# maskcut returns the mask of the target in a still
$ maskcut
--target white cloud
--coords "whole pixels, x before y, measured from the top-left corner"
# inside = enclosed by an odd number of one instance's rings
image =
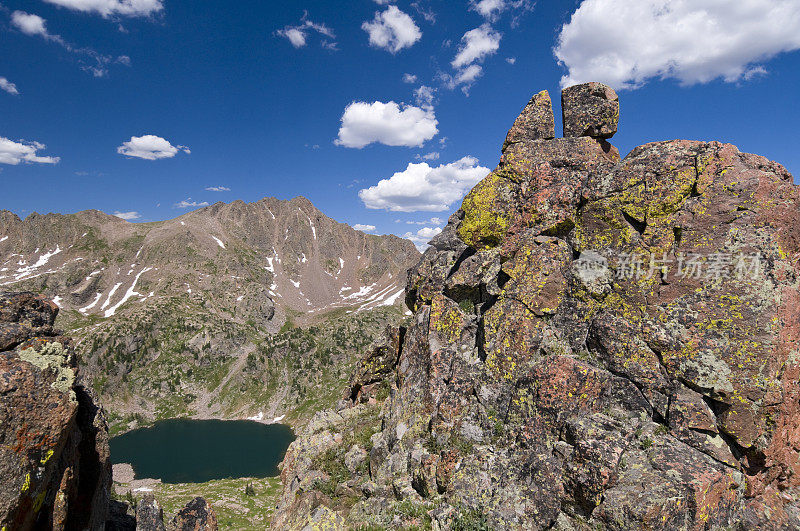
[[[376,226],[372,225],[362,224],[356,224],[352,227],[356,230],[364,232],[372,232],[376,230]]]
[[[70,9],[83,12],[90,13],[94,12],[106,17],[114,15],[131,16],[148,16],[163,9],[162,0],[45,0],[46,2]]]
[[[437,160],[441,157],[439,152],[430,152],[424,155],[418,154],[414,157],[418,160],[423,160],[430,161]]]
[[[456,70],[454,75],[441,72],[439,77],[447,88],[453,89],[461,85],[463,93],[468,94],[471,86],[483,73],[483,67],[477,63],[483,62],[488,57],[497,53],[502,35],[487,24],[466,32],[462,37],[458,52],[450,65]]]
[[[429,7],[424,6],[418,1],[411,4],[420,16],[422,16],[428,23],[432,24],[436,23],[437,16],[435,12]]]
[[[470,7],[486,18],[492,19],[498,14],[506,9],[506,4],[505,0],[479,0],[481,1],[470,0]]]
[[[452,204],[462,198],[469,190],[489,173],[489,169],[479,165],[476,158],[467,156],[457,161],[433,168],[426,163],[410,163],[404,171],[395,173],[391,178],[382,180],[375,186],[360,191],[359,196],[367,208],[404,212],[427,211],[444,211],[449,209]]]
[[[411,84],[416,83],[417,79],[418,79],[416,75],[408,74],[410,73],[405,73],[402,78],[404,83],[406,83]]]
[[[15,84],[10,82],[6,77],[0,77],[0,88],[6,92],[13,95],[19,95],[19,92]]]
[[[434,228],[426,227],[418,230],[416,233],[406,232],[402,237],[413,242],[420,251],[422,252],[429,247],[428,242],[434,237],[442,232],[442,228]]]
[[[81,69],[97,77],[104,77],[107,73],[107,66],[116,63],[130,66],[130,58],[124,55],[116,57],[101,54],[90,48],[73,46],[59,35],[49,33],[46,26],[46,20],[39,16],[15,10],[12,14],[12,24],[23,33],[30,36],[39,36],[51,42],[55,42],[69,52],[81,57],[80,61]],[[93,61],[87,64],[83,58],[87,58]]]
[[[231,191],[231,189],[227,187],[223,186],[212,186],[204,188],[206,191],[217,192],[227,192]]]
[[[180,150],[186,153],[191,153],[190,149],[185,146],[173,146],[170,142],[163,138],[153,135],[144,135],[139,137],[132,136],[130,141],[124,143],[116,149],[118,153],[126,156],[148,160],[156,160],[174,157]]]
[[[320,45],[324,48],[336,50],[338,45],[335,41],[336,37],[333,31],[323,23],[317,23],[309,20],[307,11],[305,11],[299,25],[291,26],[287,26],[280,30],[276,31],[276,35],[286,38],[296,48],[301,48],[306,46],[309,32],[313,31],[324,37],[332,40],[322,39]]]
[[[208,206],[210,204],[207,202],[201,202],[193,201],[192,198],[188,198],[179,202],[174,205],[177,208],[183,209],[188,208],[196,208]]]
[[[38,142],[27,142],[23,140],[16,142],[4,137],[0,137],[0,164],[18,165],[20,163],[32,163],[55,164],[60,161],[60,157],[38,156],[37,151],[45,149],[45,145]]]
[[[508,57],[507,59],[506,57],[506,62],[511,65],[513,65],[515,64],[517,60],[516,57]]]
[[[60,37],[52,35],[49,33],[46,27],[46,20],[39,16],[20,11],[14,11],[11,18],[12,24],[23,33],[30,36],[40,36],[49,40],[60,39]]]
[[[752,77],[764,71],[758,64],[780,53],[800,49],[800,4],[795,0],[741,0],[734,2],[714,0],[584,0],[569,22],[563,26],[554,52],[559,61],[569,71],[561,80],[562,87],[588,81],[602,81],[618,89],[639,87],[652,78],[675,78],[685,85],[708,82],[718,78],[731,82]]]
[[[481,62],[488,56],[495,54],[499,48],[499,44],[502,37],[500,33],[491,28],[487,23],[479,27],[465,33],[461,40],[458,53],[451,64],[454,68],[462,68],[475,62]]]
[[[444,222],[441,218],[437,217],[433,217],[429,219],[421,221],[407,221],[404,223],[411,225],[432,225],[439,226],[444,224]],[[401,222],[398,219],[397,222]]]
[[[508,10],[516,10],[519,12],[531,11],[535,3],[530,0],[470,0],[470,9],[474,10],[488,20],[493,22],[499,18],[500,14]],[[520,15],[516,15],[512,20],[511,26],[514,27],[518,24]]]
[[[341,119],[342,124],[335,144],[353,148],[361,148],[372,143],[380,143],[391,146],[421,147],[425,141],[432,139],[438,133],[437,122],[433,109],[406,105],[402,107],[393,101],[387,103],[377,102],[370,103],[362,102],[352,102],[345,110]]]
[[[392,53],[396,53],[405,48],[412,46],[422,38],[422,33],[411,17],[395,6],[391,5],[383,12],[376,12],[373,21],[362,23],[362,29],[368,33],[370,45],[386,50]]]
[[[125,212],[115,211],[113,215],[124,220],[129,221],[142,218],[138,212],[134,211]]]
[[[458,72],[455,78],[455,83],[458,85],[464,84],[465,85],[469,85],[473,83],[478,78],[483,74],[483,68],[479,65],[473,64]]]
[[[420,108],[433,110],[433,104],[435,96],[436,89],[423,85],[414,90],[414,94],[416,103]]]

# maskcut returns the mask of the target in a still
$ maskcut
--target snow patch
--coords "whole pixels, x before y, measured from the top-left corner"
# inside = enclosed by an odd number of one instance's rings
[[[299,288],[300,284],[300,282],[296,282],[290,279],[289,281],[296,287]]]
[[[98,292],[96,297],[93,302],[86,306],[80,309],[79,308],[79,312],[83,314],[87,314],[90,309],[97,305],[100,300],[102,296],[102,292]]]
[[[224,249],[226,248],[224,243],[221,240],[214,236],[211,236],[212,240],[213,238],[221,248]]]
[[[47,264],[50,259],[62,251],[58,245],[55,250],[50,252],[45,253],[40,256],[36,263],[29,266],[22,267],[17,270],[17,274],[14,279],[18,281],[31,274],[41,267]],[[25,261],[20,261],[20,265],[24,265]],[[40,250],[37,248],[36,253]]]
[[[111,299],[115,293],[119,288],[122,284],[123,283],[117,283],[110,291],[106,300],[100,309],[101,311],[106,309],[110,304],[111,303]]]
[[[106,318],[113,316],[118,308],[133,296],[140,296],[142,295],[134,291],[134,289],[141,275],[153,268],[146,267],[139,272],[136,276],[132,285],[128,289],[123,297],[117,304],[106,311],[105,316]]]
[[[2,237],[4,238],[0,238],[0,242],[6,241],[9,237],[7,236]]]
[[[53,303],[55,303],[59,308],[63,307],[61,305],[62,299],[60,296],[56,296],[52,298]]]

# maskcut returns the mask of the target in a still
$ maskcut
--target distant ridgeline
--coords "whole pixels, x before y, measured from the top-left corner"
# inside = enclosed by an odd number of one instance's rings
[[[415,526],[442,529],[619,529],[800,528],[800,385],[800,189],[782,165],[718,142],[668,141],[639,146],[623,159],[608,142],[617,130],[620,102],[612,89],[599,83],[572,86],[561,93],[565,138],[555,138],[551,99],[546,91],[533,96],[508,133],[499,166],[472,190],[410,274],[405,299],[414,314],[410,325],[390,331],[386,344],[368,352],[355,372],[338,411],[320,412],[289,447],[282,472],[284,492],[273,522],[278,529]]]
[[[317,410],[333,405],[358,356],[381,333],[388,322],[400,323],[407,270],[421,257],[412,243],[395,236],[371,236],[328,218],[303,197],[285,201],[269,198],[253,203],[218,203],[163,222],[133,224],[94,210],[68,215],[31,215],[23,221],[9,211],[0,211],[0,288],[33,291],[51,297],[62,310],[57,324],[76,337],[82,372],[105,406],[114,433],[159,419],[193,415],[205,418],[286,417],[287,422],[302,422]]]

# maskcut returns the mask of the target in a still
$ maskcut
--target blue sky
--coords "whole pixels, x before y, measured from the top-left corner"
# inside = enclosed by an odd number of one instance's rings
[[[677,138],[727,141],[780,162],[799,176],[798,126],[800,115],[800,4],[795,0],[686,0],[593,0],[537,3],[524,0],[479,0],[235,2],[199,0],[0,0],[0,206],[24,217],[32,212],[73,212],[91,208],[128,214],[134,222],[174,218],[196,204],[304,195],[329,216],[348,223],[375,227],[375,233],[410,234],[423,242],[458,207],[464,191],[497,164],[504,135],[533,92],[548,88],[557,107],[561,83],[601,80],[621,90],[621,130],[612,141],[624,153],[644,142]]]

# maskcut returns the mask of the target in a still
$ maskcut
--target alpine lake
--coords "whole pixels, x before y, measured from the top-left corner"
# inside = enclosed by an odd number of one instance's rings
[[[111,439],[110,446],[112,463],[130,463],[137,478],[150,478],[159,479],[164,483],[199,483],[219,479],[247,477],[269,477],[278,475],[278,465],[282,460],[289,445],[295,438],[290,427],[280,424],[264,424],[252,421],[195,420],[191,419],[172,419],[157,422],[153,426],[134,430]]]

